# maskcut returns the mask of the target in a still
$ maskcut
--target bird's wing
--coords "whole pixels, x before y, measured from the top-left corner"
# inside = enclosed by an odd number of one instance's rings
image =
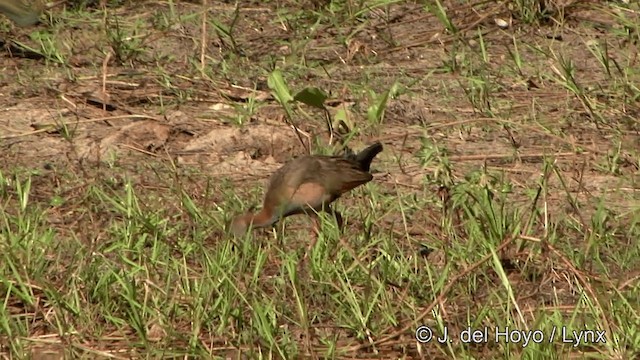
[[[28,3],[22,0],[0,0],[0,13],[3,13],[12,20],[19,26],[28,26],[36,23],[44,7],[44,3],[41,1],[32,1]]]
[[[265,203],[281,209],[287,208],[286,212],[294,212],[294,208],[308,205],[315,207],[332,202],[346,192],[354,188],[372,180],[373,176],[366,171],[362,170],[360,164],[352,159],[347,159],[343,157],[325,156],[305,156],[290,161],[273,174],[265,198]]]
[[[324,157],[316,159],[319,168],[318,172],[322,174],[321,180],[326,189],[335,195],[339,195],[367,182],[372,180],[372,175],[366,171],[363,171],[358,163],[352,160],[341,157]]]

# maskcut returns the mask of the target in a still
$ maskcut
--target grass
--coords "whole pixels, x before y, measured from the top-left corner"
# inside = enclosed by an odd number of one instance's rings
[[[108,2],[107,9],[55,6],[37,29],[15,29],[0,18],[9,43],[26,51],[0,56],[0,67],[7,76],[0,86],[0,148],[0,355],[6,359],[87,358],[559,358],[631,359],[640,355],[640,216],[637,47],[639,40],[637,3],[573,1],[562,7],[557,2],[509,1],[501,7],[493,3],[447,0],[425,5],[392,1],[321,1],[305,7],[294,2],[213,4],[203,20],[203,6],[180,2]],[[224,227],[235,215],[260,206],[267,176],[295,154],[335,152],[341,140],[356,149],[378,139],[386,148],[373,162],[374,180],[335,202],[344,219],[344,230],[323,213],[320,238],[303,262],[310,239],[310,221],[301,215],[238,239],[228,235]],[[509,23],[508,29],[494,25],[496,17]],[[431,331],[430,342],[415,338]],[[97,100],[107,93],[109,108]],[[450,341],[437,342],[447,332]]]

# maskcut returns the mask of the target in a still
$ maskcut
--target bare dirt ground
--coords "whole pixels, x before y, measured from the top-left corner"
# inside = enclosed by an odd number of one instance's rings
[[[30,29],[10,28],[0,58],[0,170],[5,176],[21,170],[33,175],[32,200],[45,203],[56,197],[67,199],[62,206],[50,206],[48,222],[61,234],[71,234],[90,244],[102,240],[100,212],[84,212],[82,195],[93,183],[111,181],[117,188],[125,177],[162,203],[163,192],[177,183],[208,212],[247,200],[243,208],[259,204],[261,183],[288,159],[305,151],[266,83],[272,68],[281,66],[291,88],[318,87],[329,92],[328,110],[333,114],[349,108],[351,127],[358,131],[350,145],[356,148],[380,140],[386,148],[374,165],[376,182],[383,193],[421,196],[435,205],[412,211],[407,232],[424,244],[449,236],[441,230],[438,185],[425,179],[443,179],[439,165],[421,161],[426,140],[447,157],[451,170],[449,187],[480,168],[499,174],[512,185],[514,206],[526,206],[531,190],[544,180],[544,200],[556,223],[569,218],[586,225],[599,206],[606,208],[618,228],[633,227],[640,196],[640,108],[637,97],[631,101],[626,89],[612,89],[610,80],[603,76],[602,66],[584,43],[590,41],[607,42],[612,60],[631,69],[640,68],[637,36],[626,42],[619,34],[618,22],[607,13],[595,11],[593,1],[553,2],[557,22],[529,26],[513,18],[506,2],[451,6],[448,13],[460,32],[453,35],[419,3],[407,2],[371,9],[358,20],[339,28],[333,24],[309,22],[305,17],[323,9],[310,5],[245,2],[238,8],[223,2],[211,2],[208,15],[227,25],[235,21],[232,36],[225,36],[209,27],[203,38],[200,4],[144,1],[110,6],[105,16],[98,7],[85,9],[86,19],[63,11],[64,4],[51,9],[49,20]],[[577,270],[556,259],[538,265],[539,272],[527,279],[517,272],[511,274],[513,282],[535,294],[521,302],[535,308],[549,301],[552,292],[574,305],[579,296],[559,279]],[[313,148],[330,147],[323,115],[307,109],[313,116],[298,119],[303,138]],[[381,125],[368,121],[365,114],[372,101],[367,90],[383,93],[399,80],[405,89],[389,100]],[[42,49],[32,32],[47,32],[65,61],[56,64],[53,55],[39,55],[22,50],[16,43]],[[404,241],[404,214],[388,213],[377,226]],[[609,279],[631,280],[640,269],[629,269],[607,260]],[[373,357],[425,356],[406,351],[400,340]],[[572,60],[572,70],[585,98],[568,88],[562,60]],[[585,248],[583,231],[574,229],[575,234],[566,233],[578,252]],[[214,244],[224,233],[221,223],[212,223],[207,241]],[[521,69],[515,69],[512,53],[515,38],[520,45]],[[450,323],[463,323],[465,316],[450,310]],[[184,19],[164,26],[162,13]],[[495,19],[513,19],[508,29],[497,27]],[[488,46],[486,62],[479,62],[483,49],[478,33]],[[110,344],[88,341],[94,349],[108,350]],[[542,175],[546,162],[555,165],[555,173]],[[620,246],[637,247],[620,233]],[[181,214],[181,203],[163,203]],[[450,299],[453,308],[469,299]],[[317,26],[311,38],[304,38],[310,26]],[[637,70],[627,76],[640,81]],[[500,350],[477,349],[490,355]],[[411,344],[410,331],[401,338]],[[513,252],[504,259],[522,256]]]

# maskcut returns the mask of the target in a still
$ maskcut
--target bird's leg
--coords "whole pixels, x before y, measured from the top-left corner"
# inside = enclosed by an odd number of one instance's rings
[[[315,246],[318,240],[320,234],[321,222],[320,216],[317,212],[313,212],[309,214],[312,221],[311,240],[303,258],[303,262],[308,257],[311,251]],[[339,232],[342,232],[343,220],[342,216],[339,212],[328,206],[325,206],[322,211],[326,212],[330,214],[335,217]]]
[[[335,217],[339,232],[342,233],[343,225],[343,218],[340,212],[336,211],[331,208],[330,207],[329,212]]]
[[[316,244],[320,233],[320,220],[318,216],[318,214],[314,213],[310,214],[310,215],[312,222],[311,236],[311,240],[309,245],[306,250],[303,259],[303,261],[305,261],[309,255],[311,251]]]

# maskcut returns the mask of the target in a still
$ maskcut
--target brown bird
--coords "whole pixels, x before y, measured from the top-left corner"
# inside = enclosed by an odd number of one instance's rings
[[[249,213],[236,217],[231,224],[231,230],[237,236],[244,236],[248,229],[267,227],[271,226],[284,217],[297,214],[306,214],[312,216],[317,232],[317,220],[315,215],[321,210],[335,214],[341,226],[341,217],[338,213],[331,210],[330,204],[343,194],[372,180],[373,176],[369,173],[370,165],[375,156],[383,150],[382,143],[376,142],[357,154],[349,151],[343,156],[327,156],[315,155],[299,157],[287,163],[273,174],[266,192],[262,209],[257,214]]]
[[[4,14],[18,25],[21,26],[29,26],[35,24],[38,20],[41,13],[44,7],[43,0],[34,0],[30,1],[24,0],[0,0],[0,13]]]

